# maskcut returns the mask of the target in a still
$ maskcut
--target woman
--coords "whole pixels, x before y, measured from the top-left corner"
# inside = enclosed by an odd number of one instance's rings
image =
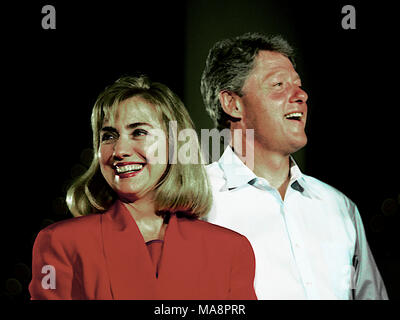
[[[122,77],[100,94],[93,108],[92,119],[94,157],[89,170],[69,188],[67,195],[67,203],[75,218],[55,223],[40,232],[34,244],[32,278],[29,288],[32,299],[256,299],[253,287],[254,273],[254,256],[250,244],[246,238],[230,230],[197,219],[209,211],[211,204],[211,193],[205,171],[201,164],[185,164],[180,161],[170,161],[177,155],[186,156],[178,150],[186,141],[180,142],[175,133],[185,129],[194,129],[188,113],[179,98],[165,86],[159,83],[151,83],[147,77]],[[189,149],[196,152],[199,160],[200,154],[197,137]],[[170,130],[170,125],[175,125],[176,130]]]

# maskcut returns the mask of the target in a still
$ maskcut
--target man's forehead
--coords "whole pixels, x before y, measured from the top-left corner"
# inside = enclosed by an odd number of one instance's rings
[[[278,52],[268,51],[263,50],[259,52],[257,56],[256,55],[254,69],[263,69],[266,71],[274,69],[289,69],[294,70],[293,64],[291,62],[287,57],[282,54]]]
[[[264,50],[259,52],[255,60],[254,66],[249,76],[249,78],[253,77],[258,79],[258,81],[262,81],[272,76],[276,75],[280,73],[289,73],[296,78],[300,78],[294,68],[292,63],[287,57],[282,54],[278,52],[266,51]]]

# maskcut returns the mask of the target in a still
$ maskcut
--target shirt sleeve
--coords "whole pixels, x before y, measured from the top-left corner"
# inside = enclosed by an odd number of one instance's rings
[[[386,290],[383,280],[379,272],[371,251],[367,242],[366,236],[361,217],[355,204],[353,207],[353,222],[355,226],[357,235],[353,263],[355,270],[353,277],[353,298],[356,300],[388,300],[388,296]]]
[[[257,300],[254,288],[255,266],[255,259],[253,250],[250,243],[246,237],[242,236],[240,243],[236,249],[231,272],[230,290],[228,299],[233,300]]]
[[[32,279],[29,286],[29,291],[31,296],[31,300],[67,300],[72,299],[71,294],[72,290],[73,270],[71,260],[65,248],[64,241],[55,235],[56,231],[50,227],[39,232],[33,247],[32,262]]]

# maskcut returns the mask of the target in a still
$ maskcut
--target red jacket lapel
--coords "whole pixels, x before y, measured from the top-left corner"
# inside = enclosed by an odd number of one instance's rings
[[[155,277],[154,268],[144,240],[134,220],[127,209],[120,201],[116,201],[110,210],[102,215],[102,229],[106,262],[110,279],[110,283],[113,298],[126,300],[133,299],[197,299],[202,296],[206,297],[210,295],[206,269],[208,264],[213,262],[208,260],[207,250],[204,246],[203,234],[195,227],[196,223],[183,218],[179,219],[174,215],[172,215],[165,233],[164,245],[159,268],[159,278]]]
[[[123,204],[117,200],[110,210],[103,215],[101,224],[103,236],[105,257],[111,284],[112,297],[119,300],[142,299],[153,299],[155,293],[156,279],[153,273],[153,266],[143,238],[133,218]]]
[[[164,245],[160,266],[157,290],[157,299],[192,299],[198,296],[198,291],[201,286],[202,278],[202,269],[207,260],[202,243],[201,234],[197,233],[194,229],[190,228],[192,222],[186,219],[179,219],[172,214],[165,234]],[[187,238],[189,232],[190,234],[190,240]]]

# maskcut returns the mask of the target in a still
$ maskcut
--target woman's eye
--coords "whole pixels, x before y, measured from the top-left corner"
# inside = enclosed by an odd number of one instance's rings
[[[115,138],[114,137],[113,135],[108,133],[104,133],[101,138],[102,143],[104,141],[109,141]]]
[[[135,129],[132,134],[134,137],[138,137],[147,135],[148,133],[149,132],[143,129]]]

